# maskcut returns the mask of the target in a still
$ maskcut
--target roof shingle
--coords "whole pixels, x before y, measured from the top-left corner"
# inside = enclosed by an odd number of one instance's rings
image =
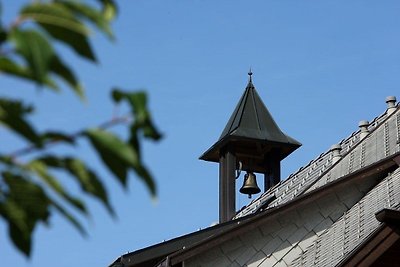
[[[400,151],[400,108],[398,103],[396,111],[388,116],[386,112],[374,119],[370,124],[369,128],[370,134],[360,142],[360,130],[355,131],[351,135],[340,142],[342,159],[334,163],[332,160],[332,152],[329,150],[323,153],[317,158],[311,161],[306,165],[272,188],[253,201],[238,213],[234,218],[242,217],[256,212],[258,207],[275,194],[276,200],[272,201],[268,206],[269,208],[277,206],[293,199],[303,193],[308,192],[368,165],[395,153]]]

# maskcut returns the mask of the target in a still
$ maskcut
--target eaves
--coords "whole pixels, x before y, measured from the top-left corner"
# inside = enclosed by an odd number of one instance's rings
[[[271,208],[265,210],[261,209],[257,213],[242,217],[243,220],[234,220],[229,223],[233,223],[232,227],[219,232],[196,243],[184,247],[165,258],[158,266],[174,266],[194,256],[206,251],[227,241],[234,237],[245,233],[271,220],[275,219],[282,214],[298,208],[314,201],[332,192],[337,192],[343,188],[355,183],[362,183],[366,179],[372,181],[376,184],[389,172],[397,168],[400,157],[400,151],[391,156],[377,162],[320,187],[312,191],[303,194],[296,198],[281,205]]]

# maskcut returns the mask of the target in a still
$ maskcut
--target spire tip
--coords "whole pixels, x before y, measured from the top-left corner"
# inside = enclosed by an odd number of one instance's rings
[[[250,69],[248,73],[249,77],[249,82],[252,82],[252,74],[253,74],[250,66]]]

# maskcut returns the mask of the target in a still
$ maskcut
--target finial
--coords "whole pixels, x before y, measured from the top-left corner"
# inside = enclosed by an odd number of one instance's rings
[[[249,77],[249,82],[252,82],[252,73],[253,75],[251,68],[251,66],[248,73]]]

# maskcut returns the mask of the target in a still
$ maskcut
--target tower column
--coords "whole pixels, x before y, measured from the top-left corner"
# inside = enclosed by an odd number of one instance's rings
[[[222,152],[219,162],[220,166],[219,179],[219,223],[222,223],[231,220],[235,213],[235,176],[236,162],[236,158],[232,151],[227,150]]]
[[[267,190],[275,185],[280,182],[281,178],[280,161],[276,153],[270,153],[264,160],[266,168],[266,172],[264,174],[264,192],[268,191]]]

